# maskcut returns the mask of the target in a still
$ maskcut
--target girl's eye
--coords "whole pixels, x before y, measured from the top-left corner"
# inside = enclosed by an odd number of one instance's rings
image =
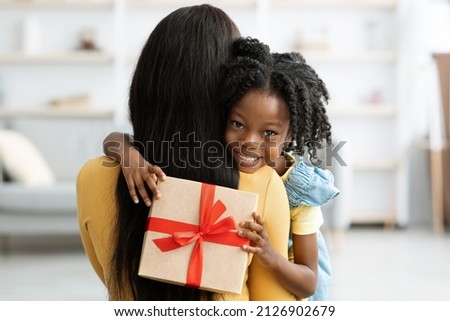
[[[263,132],[264,136],[276,136],[277,134],[277,133],[271,130],[266,130]]]
[[[231,123],[233,127],[241,129],[245,127],[240,123],[240,122],[232,120]]]

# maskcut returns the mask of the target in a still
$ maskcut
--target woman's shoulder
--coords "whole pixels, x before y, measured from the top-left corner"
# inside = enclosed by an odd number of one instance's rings
[[[286,203],[286,213],[288,213],[289,209],[287,197],[283,182],[275,170],[268,166],[264,166],[256,171],[257,172],[251,174],[247,173],[240,173],[239,190],[251,192],[259,194],[259,206],[258,210],[261,215],[266,211],[266,206],[276,204],[277,208],[283,210],[283,204]]]
[[[269,182],[270,181],[275,177],[279,177],[279,176],[274,169],[266,165],[263,166],[253,173],[250,173],[240,172],[240,178],[242,179],[265,181]]]
[[[78,183],[82,183],[83,181],[96,182],[103,182],[112,180],[117,178],[117,174],[120,170],[120,164],[116,162],[110,158],[105,156],[101,156],[88,160],[81,168],[78,174],[77,181]]]
[[[266,165],[259,169],[253,173],[248,173],[240,172],[240,179],[239,188],[244,190],[267,186],[275,184],[276,185],[280,184],[284,189],[281,179],[274,169]]]
[[[115,203],[115,193],[120,170],[120,165],[106,157],[98,157],[88,161],[83,165],[78,174],[76,184],[77,195],[79,212],[83,215],[91,215],[93,207],[99,212],[98,217],[102,217],[108,213],[114,212],[113,207]]]
[[[100,156],[89,160],[85,163],[83,165],[80,170],[80,173],[89,172],[100,172],[98,173],[105,172],[110,172],[120,170],[120,164],[113,160],[113,159],[106,156]]]

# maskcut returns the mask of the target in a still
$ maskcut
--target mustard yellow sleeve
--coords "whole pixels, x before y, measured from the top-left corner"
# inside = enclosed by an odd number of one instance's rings
[[[92,240],[90,236],[88,228],[89,216],[89,212],[90,205],[88,199],[89,189],[86,185],[86,175],[88,178],[89,165],[85,164],[79,173],[77,179],[76,189],[77,191],[77,212],[80,234],[83,246],[86,253],[96,273],[103,283],[105,283],[105,280],[102,268],[100,264],[96,255]]]
[[[292,233],[298,235],[306,235],[316,233],[324,222],[322,212],[320,207],[313,207],[305,205],[300,205],[300,206],[291,210]]]
[[[109,276],[111,255],[113,252],[113,247],[111,235],[116,215],[115,202],[115,193],[116,181],[120,166],[110,166],[114,165],[111,160],[105,157],[101,157],[89,161],[82,167],[77,177],[77,214],[80,234],[83,246],[87,256],[94,270],[102,282],[106,284]]]
[[[262,216],[273,247],[277,252],[287,259],[288,251],[288,240],[290,224],[289,207],[287,197],[283,183],[278,175],[272,170],[270,179],[262,199],[261,209],[259,214]],[[288,291],[280,284],[272,273],[260,265],[258,259],[254,258],[249,268],[249,278],[248,283],[250,295],[250,300],[275,301],[288,301],[295,300],[294,295]]]

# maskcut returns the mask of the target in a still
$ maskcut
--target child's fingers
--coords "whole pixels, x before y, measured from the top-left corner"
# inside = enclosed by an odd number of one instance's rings
[[[242,250],[248,253],[250,253],[257,254],[261,252],[261,249],[257,247],[255,247],[248,245],[244,245],[240,248],[242,248]]]
[[[239,226],[246,229],[254,231],[257,233],[261,233],[264,229],[263,226],[255,222],[245,221],[241,222],[240,222]]]
[[[245,229],[241,229],[237,232],[239,236],[244,237],[248,239],[255,244],[259,243],[261,239],[261,237],[256,233],[250,230]]]
[[[138,191],[140,195],[144,201],[147,206],[151,206],[151,201],[149,197],[144,183],[140,177],[139,176],[136,180],[135,184]]]
[[[258,234],[259,238],[259,239],[253,241],[257,242],[261,242],[261,240],[265,240],[270,242],[269,237],[264,225],[264,221],[255,211],[252,215],[255,221],[256,222],[252,222],[246,221],[240,222],[239,226],[245,229],[247,229],[253,231]]]
[[[264,226],[264,221],[260,215],[258,213],[254,212],[252,215],[256,223],[261,224],[259,225]]]
[[[262,231],[259,232],[259,235],[263,238],[261,239],[269,240],[269,237],[267,231],[265,227],[265,225],[264,221],[260,215],[255,212],[254,211],[253,216],[254,218],[256,223],[261,227]]]
[[[158,179],[164,181],[166,179],[166,175],[165,174],[160,167],[155,165],[149,164],[150,166],[150,171],[154,174],[155,174]]]
[[[147,185],[150,189],[151,190],[154,197],[158,199],[161,197],[161,194],[157,186],[156,180],[156,176],[152,174],[151,175],[147,175],[144,179]]]
[[[137,204],[139,203],[139,199],[136,193],[134,181],[130,178],[127,178],[127,176],[125,176],[126,181],[129,192],[132,199],[135,204]]]
[[[153,165],[148,162],[146,162],[146,167],[144,171],[142,171],[142,177],[151,191],[152,191],[153,196],[157,199],[161,198],[161,194],[157,186],[157,179],[162,180],[162,181],[166,179],[166,175],[165,174],[159,166]]]

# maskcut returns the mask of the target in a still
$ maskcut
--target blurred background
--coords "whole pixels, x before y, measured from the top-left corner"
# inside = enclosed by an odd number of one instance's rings
[[[327,85],[331,97],[328,110],[333,128],[334,147],[324,152],[324,165],[334,173],[340,196],[323,207],[325,222],[323,229],[331,255],[334,277],[331,300],[450,300],[450,154],[449,150],[450,50],[450,0],[234,0],[207,2],[225,10],[235,22],[243,35],[255,37],[269,45],[273,51],[300,51]],[[102,141],[110,131],[131,131],[126,110],[128,88],[136,59],[149,34],[161,19],[176,8],[204,2],[176,0],[0,0],[0,300],[105,300],[107,295],[85,257],[78,234],[76,215],[75,180],[79,169],[88,159],[102,154]]]

